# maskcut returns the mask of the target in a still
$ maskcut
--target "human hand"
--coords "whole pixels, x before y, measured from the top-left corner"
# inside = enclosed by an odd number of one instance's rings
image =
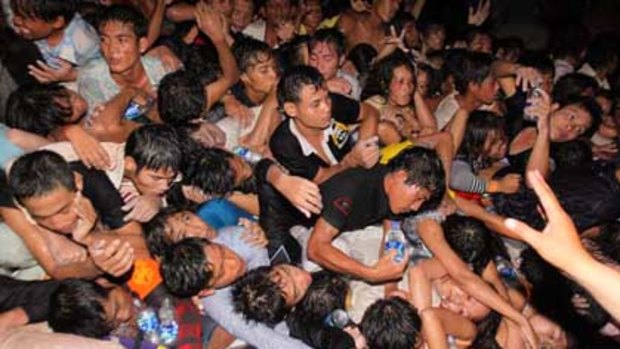
[[[564,270],[572,268],[573,265],[592,258],[582,245],[573,222],[569,216],[562,208],[555,195],[542,176],[539,171],[532,171],[527,173],[527,179],[536,193],[544,210],[547,220],[547,224],[542,231],[538,231],[532,228],[528,225],[518,220],[510,218],[505,220],[504,225],[511,231],[531,246],[547,261],[559,268]]]
[[[357,326],[348,326],[344,328],[343,327],[343,331],[350,335],[353,339],[355,344],[355,349],[363,349],[367,348],[367,343],[366,339],[361,332]]]
[[[524,110],[524,115],[529,115],[532,119],[537,121],[537,128],[540,133],[548,133],[549,129],[549,123],[550,115],[553,110],[553,108],[550,96],[544,90],[539,90],[540,97],[536,98],[529,98],[527,102],[529,104]]]
[[[521,181],[521,174],[508,174],[500,179],[489,182],[489,186],[488,191],[492,193],[496,192],[508,194],[513,194],[517,192],[519,188]]]
[[[268,240],[264,231],[261,227],[258,222],[253,221],[246,218],[239,218],[239,225],[245,228],[245,230],[242,236],[243,241],[253,246],[262,247],[266,247],[268,243]]]
[[[536,349],[540,348],[537,336],[533,329],[531,324],[522,314],[518,322],[517,320],[517,325],[518,325],[525,344],[528,349]]]
[[[395,28],[392,24],[390,27],[390,34],[385,37],[383,41],[384,46],[390,46],[393,48],[392,51],[398,48],[404,52],[409,52],[409,50],[406,46],[404,42],[405,33],[406,33],[404,29],[401,30],[400,33],[397,33]],[[380,56],[383,57],[385,56]]]
[[[45,242],[53,258],[58,265],[68,265],[68,264],[85,262],[88,257],[87,249],[83,246],[64,236],[58,234],[44,229],[40,229],[41,234],[45,236]]]
[[[371,7],[366,1],[362,0],[350,0],[350,4],[352,9],[356,12],[366,12],[371,10]]]
[[[351,166],[356,167],[363,167],[367,169],[372,168],[379,160],[380,156],[380,152],[378,144],[378,139],[377,135],[372,137],[364,140],[360,140],[346,157],[345,159],[350,162]]]
[[[381,282],[400,279],[402,276],[409,262],[409,253],[405,251],[405,255],[400,262],[396,262],[395,258],[398,252],[392,249],[379,258],[379,259],[373,267],[371,272],[367,279],[373,282]]]
[[[308,218],[313,214],[320,214],[323,207],[322,200],[319,188],[317,184],[302,177],[288,175],[283,173],[273,185],[283,196]]]
[[[345,95],[349,95],[352,91],[352,86],[346,79],[339,77],[334,77],[326,82],[327,86],[327,88],[330,92]]]
[[[29,74],[39,81],[41,83],[68,82],[77,80],[77,71],[71,63],[58,57],[58,68],[53,68],[41,60],[37,60],[35,65],[28,65]]]
[[[602,159],[606,160],[610,160],[617,154],[618,150],[616,143],[615,142],[609,144],[597,146],[598,145],[593,145],[592,147],[592,151],[594,158]]]
[[[153,195],[140,195],[138,196],[131,196],[125,200],[125,204],[122,208],[123,211],[128,212],[124,217],[124,222],[135,221],[145,223],[151,220],[159,211],[162,206],[162,201],[161,197]]]
[[[75,202],[75,212],[78,216],[77,226],[72,233],[73,240],[82,244],[87,244],[88,238],[96,223],[98,216],[90,200],[82,196],[81,192],[78,191],[74,200]]]
[[[195,17],[198,28],[205,34],[210,37],[213,42],[223,42],[226,38],[223,29],[224,25],[222,22],[222,18],[218,12],[210,6],[205,3],[207,2],[199,1],[195,8]]]
[[[522,91],[527,91],[533,88],[540,87],[543,81],[542,75],[537,69],[529,67],[519,67],[516,71],[516,77],[515,82],[517,86],[521,86]]]
[[[475,26],[481,26],[486,20],[490,14],[491,0],[478,0],[478,5],[475,9],[473,5],[469,7],[468,16],[468,24]]]
[[[71,143],[72,147],[80,159],[87,168],[94,168],[102,170],[112,169],[115,165],[111,160],[108,154],[96,138],[89,134],[78,125],[71,126],[71,131],[67,133],[67,137]]]
[[[223,148],[226,143],[226,134],[216,125],[211,123],[205,122],[200,122],[199,129],[192,134],[192,138],[199,142],[202,146],[209,147]]]
[[[543,348],[567,348],[568,344],[566,333],[559,325],[547,318],[539,314],[536,314],[529,318],[529,321],[534,329],[540,340],[541,346]]]
[[[108,242],[102,239],[101,239],[89,245],[88,249],[95,265],[105,272],[113,276],[118,277],[124,274],[132,268],[134,260],[134,251],[128,242],[122,242],[118,239]]]

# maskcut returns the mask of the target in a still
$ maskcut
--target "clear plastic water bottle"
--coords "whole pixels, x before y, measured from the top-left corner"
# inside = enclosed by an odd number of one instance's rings
[[[329,327],[342,329],[349,325],[351,322],[350,318],[348,314],[345,310],[341,309],[337,309],[326,316],[324,323]]]
[[[262,158],[262,155],[252,151],[246,147],[240,146],[238,146],[233,149],[233,153],[239,156],[249,163],[254,164],[258,163]]]
[[[527,107],[532,106],[535,102],[543,97],[542,82],[536,82],[532,88],[527,92],[526,105]],[[537,121],[537,116],[528,113],[524,113],[523,120],[532,121]]]
[[[176,320],[176,312],[172,300],[169,298],[165,298],[158,312],[160,324],[159,328],[159,332],[160,344],[167,346],[170,346],[174,344],[178,338],[179,328],[178,324]]]
[[[397,253],[395,257],[394,256],[394,261],[398,263],[402,262],[405,255],[406,242],[404,234],[401,229],[400,222],[398,221],[391,221],[391,227],[387,234],[386,238],[385,247],[385,252],[387,253],[391,250],[395,250]]]
[[[500,256],[496,256],[495,259],[496,267],[498,272],[501,277],[507,280],[517,280],[518,276],[516,269],[514,268],[510,262],[504,258]]]
[[[139,299],[134,300],[134,304],[138,310],[137,319],[137,324],[140,331],[144,333],[146,340],[154,344],[159,344],[159,320],[156,312],[150,307],[143,304]]]

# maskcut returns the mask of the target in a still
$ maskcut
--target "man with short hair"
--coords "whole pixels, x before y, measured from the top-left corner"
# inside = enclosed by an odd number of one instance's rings
[[[310,56],[309,64],[317,69],[325,79],[327,87],[330,92],[337,93],[348,96],[359,101],[361,94],[361,87],[356,77],[344,72],[341,68],[344,63],[346,57],[345,50],[345,39],[343,34],[335,28],[329,29],[320,29],[312,36],[308,44]]]
[[[332,245],[332,241],[342,232],[359,230],[374,224],[382,223],[384,219],[393,219],[400,215],[415,213],[423,206],[431,208],[439,204],[445,192],[445,173],[441,162],[435,152],[424,148],[415,147],[404,150],[389,162],[387,166],[377,166],[369,170],[353,169],[338,174],[322,185],[323,209],[311,233],[308,243],[307,252],[308,258],[326,269],[375,283],[398,279],[402,274],[409,261],[405,257],[402,262],[396,263],[391,253],[383,255],[374,266],[366,266]]]

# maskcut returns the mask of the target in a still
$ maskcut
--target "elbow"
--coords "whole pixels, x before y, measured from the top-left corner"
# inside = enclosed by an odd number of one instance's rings
[[[321,259],[320,248],[320,244],[313,241],[312,242],[312,238],[311,238],[308,244],[307,249],[307,258],[311,261],[316,263],[320,263]]]

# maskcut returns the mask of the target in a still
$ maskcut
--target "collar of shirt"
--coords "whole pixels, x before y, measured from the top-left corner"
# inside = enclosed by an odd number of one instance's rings
[[[316,150],[301,133],[297,127],[293,119],[289,119],[289,127],[291,132],[298,140],[302,150],[303,156],[308,156],[312,154],[317,154]],[[329,127],[323,130],[323,137],[321,143],[322,148],[325,154],[326,154],[331,165],[339,164],[328,145],[329,139],[332,134],[332,130],[333,120]]]

